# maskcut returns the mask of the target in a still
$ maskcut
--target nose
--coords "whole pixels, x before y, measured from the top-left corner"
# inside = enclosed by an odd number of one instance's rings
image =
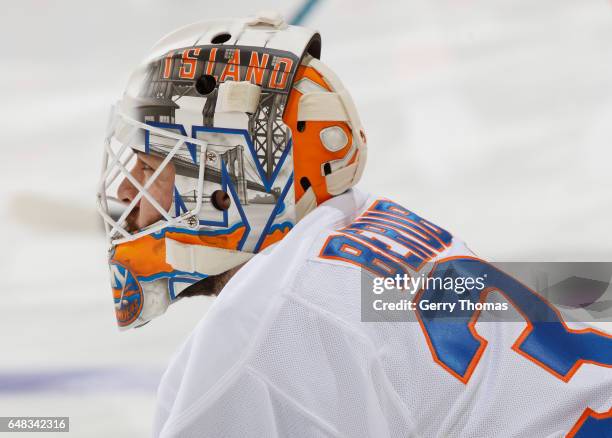
[[[138,192],[135,186],[131,183],[127,177],[121,182],[117,191],[117,195],[120,201],[124,203],[129,204],[135,197]]]
[[[135,185],[139,184],[144,187],[148,185],[147,192],[151,198],[157,202],[162,209],[169,210],[172,204],[175,171],[173,166],[169,166],[162,170],[154,181],[149,181],[150,176],[149,173],[158,168],[162,159],[151,156],[139,156],[129,174],[131,178],[126,177],[120,184],[117,190],[117,199],[126,206],[130,204],[141,195],[139,190]],[[135,231],[143,228],[156,222],[162,218],[162,213],[158,210],[158,206],[153,205],[145,196],[137,201],[125,219],[127,224],[127,231]],[[133,184],[130,179],[135,181]],[[153,184],[146,184],[149,182]]]

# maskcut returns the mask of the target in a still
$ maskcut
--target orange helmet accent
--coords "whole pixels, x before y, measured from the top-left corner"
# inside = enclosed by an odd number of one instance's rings
[[[332,197],[328,191],[325,176],[322,170],[322,165],[327,162],[339,159],[345,156],[351,147],[353,140],[351,129],[346,122],[336,121],[312,121],[302,122],[298,127],[298,108],[300,99],[303,95],[301,91],[294,87],[290,93],[283,119],[284,123],[291,128],[293,137],[294,172],[295,178],[294,185],[296,202],[300,200],[308,186],[306,179],[313,189],[318,205]],[[341,127],[348,139],[347,144],[341,149],[333,152],[324,147],[320,136],[321,130],[334,126]],[[319,72],[311,66],[302,64],[298,69],[295,78],[294,83],[306,78],[319,85],[330,92],[334,91]],[[356,154],[348,164],[353,163],[357,156]]]

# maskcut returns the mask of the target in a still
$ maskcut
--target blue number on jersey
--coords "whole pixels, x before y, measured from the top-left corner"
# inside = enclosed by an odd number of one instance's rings
[[[500,291],[529,324],[512,348],[563,381],[568,381],[583,362],[612,367],[612,337],[593,329],[573,330],[565,325],[556,309],[536,293],[512,277],[481,260],[467,256],[447,259],[438,262],[429,276],[455,280],[459,277],[468,278],[484,278],[486,288],[469,290],[462,294],[454,294],[441,287],[447,281],[426,283],[430,288],[422,290],[415,299],[435,302],[456,302],[455,310],[424,311],[417,307],[417,312],[435,360],[462,382],[468,381],[486,347],[486,341],[475,332],[473,325],[478,316],[472,307],[462,311],[458,300],[469,300],[475,303],[482,301],[491,290]],[[419,269],[451,245],[452,237],[448,232],[395,203],[387,200],[379,200],[352,223],[340,230],[341,234],[331,236],[321,250],[320,257],[341,260],[360,266],[378,275],[393,276]],[[400,245],[393,248],[388,244],[390,240]]]
[[[456,302],[466,300],[476,303],[484,300],[490,291],[499,291],[525,319],[527,326],[512,347],[517,352],[563,381],[569,381],[584,362],[612,368],[612,337],[594,329],[574,330],[566,326],[557,310],[536,293],[512,277],[481,260],[469,257],[459,257],[439,261],[430,276],[443,278],[485,278],[486,284],[484,289],[467,291],[459,296],[441,288],[444,281],[427,283],[434,286],[423,290],[414,299],[435,302]],[[450,245],[452,237],[449,233],[391,201],[379,200],[353,222],[328,239],[321,251],[320,257],[341,260],[360,266],[378,275],[391,277],[409,272],[408,267],[417,271]],[[431,350],[434,360],[462,382],[467,383],[486,347],[486,341],[478,335],[473,327],[478,317],[475,310],[464,310],[457,304],[451,316],[446,310],[426,311],[417,307],[416,311]],[[586,415],[575,426],[575,437],[599,437],[612,436],[612,413],[600,415]],[[391,240],[405,247],[408,251],[402,253],[388,245],[385,241]],[[377,239],[374,235],[384,236],[384,240]]]
[[[422,291],[417,298],[419,300],[440,301],[443,295],[446,302],[470,299],[474,304],[482,300],[482,295],[494,290],[501,292],[510,303],[522,314],[528,325],[513,347],[515,351],[542,367],[563,381],[568,381],[581,365],[586,362],[612,367],[612,337],[592,329],[574,330],[567,327],[556,310],[540,296],[512,277],[481,260],[473,258],[458,258],[439,262],[430,277],[454,278],[483,278],[487,281],[485,289],[468,291],[461,295],[435,289],[438,282],[432,282],[434,287]],[[417,310],[420,319],[436,360],[444,367],[463,382],[467,382],[486,346],[486,341],[478,336],[473,329],[475,310],[456,310],[450,314],[445,315],[446,310],[430,311]]]

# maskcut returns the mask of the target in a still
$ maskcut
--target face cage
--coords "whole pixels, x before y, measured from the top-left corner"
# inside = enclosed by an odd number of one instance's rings
[[[103,163],[98,187],[97,200],[97,209],[103,219],[109,244],[114,245],[135,240],[143,236],[155,233],[167,227],[178,226],[188,228],[193,228],[193,223],[198,224],[197,217],[202,206],[202,195],[207,142],[188,137],[166,130],[151,126],[133,119],[112,108],[104,144]],[[175,217],[171,216],[148,191],[157,178],[179,150],[186,143],[200,146],[199,166],[195,208]],[[132,147],[138,136],[140,130],[175,140],[171,150],[144,185],[140,184],[126,167],[136,154]],[[108,202],[110,198],[106,193],[109,188],[121,174],[139,191],[117,220],[112,218]],[[124,227],[126,219],[143,197],[162,215],[162,219],[140,231],[130,234]],[[119,126],[128,129],[125,142],[121,144],[120,150],[116,154],[112,148],[111,143]],[[112,201],[121,202],[116,197]],[[127,155],[123,160],[122,157],[127,151]]]

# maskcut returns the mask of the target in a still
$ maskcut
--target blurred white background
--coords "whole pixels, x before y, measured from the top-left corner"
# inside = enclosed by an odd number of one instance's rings
[[[369,166],[360,187],[391,198],[464,238],[475,252],[491,260],[612,261],[612,4],[606,0],[398,0],[394,1],[320,0],[305,21],[323,34],[323,60],[339,74],[357,102],[370,143]],[[109,106],[120,96],[129,73],[157,39],[181,25],[211,17],[247,15],[262,9],[278,9],[290,18],[301,6],[301,0],[178,1],[108,0],[101,2],[24,0],[2,4],[0,51],[0,117],[3,135],[0,181],[0,217],[3,233],[0,266],[3,282],[0,306],[0,415],[70,415],[72,435],[82,437],[128,437],[149,435],[156,383],[170,356],[207,309],[207,299],[181,301],[162,318],[138,330],[120,333],[115,326],[102,229],[95,211],[95,187],[101,163],[102,143]]]

